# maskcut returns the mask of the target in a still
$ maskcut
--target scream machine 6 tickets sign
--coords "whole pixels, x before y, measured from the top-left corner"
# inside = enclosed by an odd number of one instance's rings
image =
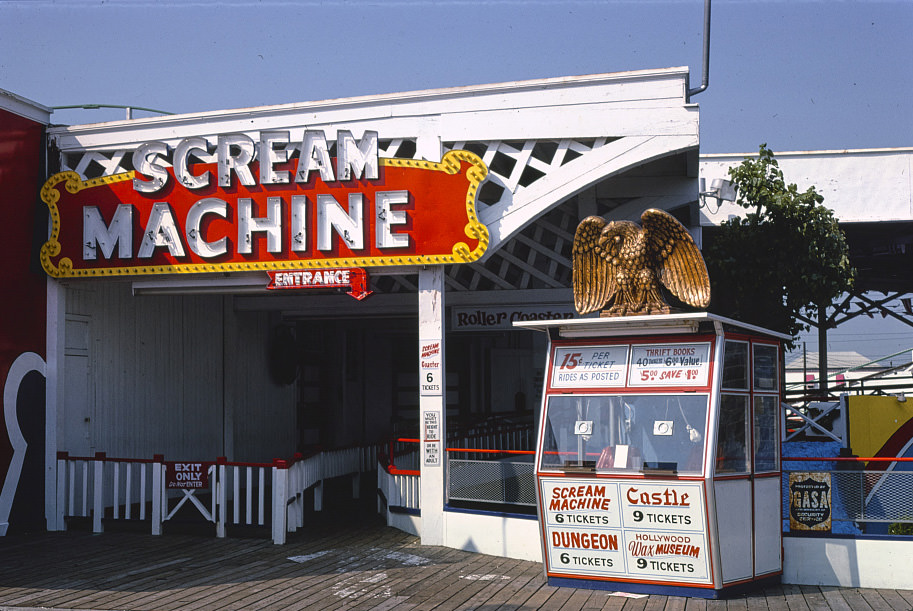
[[[52,233],[41,251],[41,263],[49,275],[56,277],[82,277],[464,263],[475,261],[486,251],[488,231],[476,216],[475,203],[479,186],[488,173],[483,161],[468,151],[448,151],[439,163],[419,160],[379,158],[377,133],[365,131],[360,140],[340,129],[333,149],[322,131],[305,130],[301,140],[291,141],[288,131],[260,132],[258,141],[245,134],[223,134],[212,140],[201,137],[185,138],[173,147],[161,142],[142,143],[132,155],[133,171],[83,181],[74,171],[52,175],[40,192],[51,213]]]

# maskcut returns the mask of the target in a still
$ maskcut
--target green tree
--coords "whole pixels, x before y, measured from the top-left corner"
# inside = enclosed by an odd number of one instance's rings
[[[800,318],[816,319],[819,309],[828,307],[838,297],[852,287],[855,272],[850,263],[845,237],[832,211],[821,204],[824,198],[811,187],[801,193],[794,184],[787,184],[772,152],[762,143],[757,159],[749,158],[728,171],[737,193],[736,203],[750,212],[743,218],[733,218],[723,223],[705,243],[704,254],[711,280],[712,310],[719,314],[795,336],[809,327]]]

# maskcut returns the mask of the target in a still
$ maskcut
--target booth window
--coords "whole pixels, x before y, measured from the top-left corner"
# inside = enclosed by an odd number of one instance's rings
[[[660,395],[562,395],[549,397],[545,413],[545,427],[540,469],[573,472],[615,472],[700,474],[703,462],[704,434],[708,402],[708,395],[690,394]]]
[[[722,377],[722,388],[748,390],[748,343],[743,341],[726,340],[724,348],[723,366]]]
[[[777,429],[778,421],[778,396],[766,395],[754,396],[754,472],[776,471],[778,467],[777,443],[778,439]]]
[[[778,346],[762,344],[753,344],[753,383],[755,391],[778,391]]]
[[[717,448],[716,473],[744,473],[748,472],[747,417],[749,404],[747,395],[722,394],[720,404],[720,411],[719,432]]]

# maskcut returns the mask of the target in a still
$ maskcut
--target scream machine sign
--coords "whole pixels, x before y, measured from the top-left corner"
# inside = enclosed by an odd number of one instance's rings
[[[41,251],[42,266],[52,277],[84,277],[284,270],[467,263],[482,257],[489,242],[488,232],[475,213],[476,194],[488,171],[481,159],[469,151],[448,151],[440,162],[378,157],[377,132],[366,131],[360,140],[340,129],[333,152],[323,132],[306,130],[301,141],[290,141],[288,131],[260,132],[258,143],[246,134],[219,135],[214,142],[202,137],[184,138],[173,148],[162,141],[141,144],[132,155],[134,171],[84,180],[74,172],[61,172],[49,178],[40,194],[50,210],[53,231]]]

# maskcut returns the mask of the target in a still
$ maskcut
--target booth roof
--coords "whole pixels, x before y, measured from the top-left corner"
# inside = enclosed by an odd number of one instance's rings
[[[515,327],[549,332],[554,329],[562,338],[603,337],[625,335],[670,333],[696,333],[702,322],[717,323],[750,332],[784,340],[789,339],[787,335],[707,312],[658,315],[599,317],[558,320],[530,321],[518,321],[513,323]]]

